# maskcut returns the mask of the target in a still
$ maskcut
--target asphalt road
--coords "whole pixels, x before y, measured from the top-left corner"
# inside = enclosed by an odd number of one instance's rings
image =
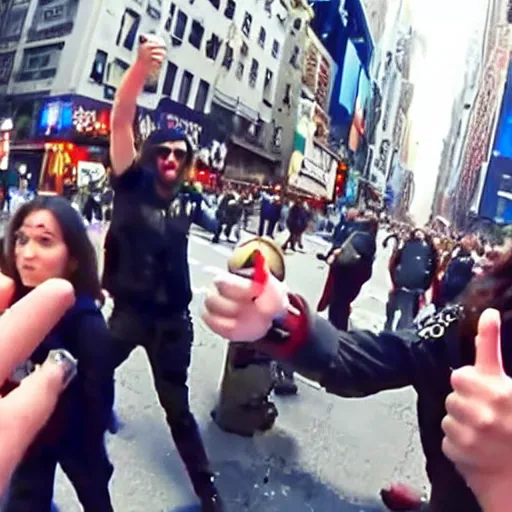
[[[215,403],[224,357],[225,341],[209,332],[199,318],[204,293],[211,284],[213,275],[224,269],[231,247],[226,241],[217,246],[211,245],[207,233],[195,231],[190,238],[190,263],[195,297],[191,307],[195,320],[195,343],[190,381],[192,406],[201,428],[229,512],[270,512],[279,511],[302,512],[347,512],[384,510],[378,499],[379,489],[394,481],[406,482],[420,490],[427,487],[417,427],[414,392],[410,389],[383,393],[370,398],[349,400],[330,395],[304,381],[299,381],[299,395],[291,398],[274,398],[279,410],[279,418],[271,431],[248,440],[222,432],[211,422],[209,414]],[[117,373],[116,408],[124,426],[116,436],[108,435],[108,449],[115,468],[111,488],[115,509],[121,512],[199,511],[194,495],[172,441],[154,391],[145,354],[138,349]],[[325,265],[315,259],[314,253],[325,250],[326,244],[313,237],[306,239],[305,253],[290,253],[287,257],[287,280],[290,288],[306,297],[314,307],[320,295],[326,273]],[[385,300],[389,284],[387,280],[387,252],[381,249],[374,267],[374,275],[354,305],[352,319],[355,326],[377,330],[383,325]],[[59,473],[56,500],[63,512],[78,512],[80,508],[68,481]],[[91,236],[98,242],[102,234],[92,229]]]

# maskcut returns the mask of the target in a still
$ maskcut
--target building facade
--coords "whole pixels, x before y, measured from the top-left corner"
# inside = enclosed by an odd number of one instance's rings
[[[14,118],[13,165],[30,165],[37,185],[45,183],[35,168],[49,166],[56,153],[63,153],[64,167],[76,175],[78,162],[89,161],[99,164],[106,157],[111,103],[124,73],[135,58],[140,34],[155,33],[164,39],[168,48],[168,60],[163,65],[159,76],[148,82],[138,102],[139,108],[136,124],[137,138],[142,139],[156,126],[179,127],[186,131],[195,145],[201,149],[208,166],[232,176],[247,176],[258,170],[262,176],[275,174],[281,162],[279,145],[274,144],[278,134],[273,119],[278,77],[290,24],[290,6],[268,1],[212,0],[197,2],[186,0],[7,0],[0,15],[0,114]],[[54,182],[43,185],[55,188]]]
[[[330,118],[329,111],[333,84],[337,73],[337,67],[336,63],[312,29],[308,27],[306,31],[306,35],[303,53],[300,94],[297,99],[296,120],[296,125],[293,132],[293,145],[288,167],[287,180],[290,190],[325,200],[332,200],[335,190],[337,168],[339,157],[329,146]]]
[[[453,206],[449,213],[452,221],[458,226],[462,228],[466,227],[471,220],[471,214],[478,214],[480,199],[478,195],[478,184],[485,180],[487,171],[493,164],[492,148],[499,116],[499,111],[502,101],[505,88],[511,47],[511,39],[509,9],[509,2],[504,0],[491,0],[489,3],[483,43],[481,48],[482,62],[478,79],[478,89],[471,110],[467,134],[461,158],[461,166],[457,176],[456,185],[458,193],[454,197]],[[496,196],[493,201],[498,201]]]

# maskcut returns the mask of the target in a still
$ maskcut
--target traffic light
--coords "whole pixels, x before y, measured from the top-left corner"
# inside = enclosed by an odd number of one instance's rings
[[[337,166],[335,186],[335,197],[339,197],[344,194],[346,186],[348,174],[348,168],[347,164],[343,161],[339,161]]]

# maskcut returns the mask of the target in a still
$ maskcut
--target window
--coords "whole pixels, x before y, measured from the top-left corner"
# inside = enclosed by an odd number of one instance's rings
[[[273,41],[272,52],[272,56],[277,59],[279,55],[280,46],[278,41],[276,40]]]
[[[249,84],[253,89],[256,85],[256,81],[257,83],[259,65],[258,61],[254,59],[252,59],[251,67],[250,71],[249,80]]]
[[[184,71],[182,78],[179,94],[178,102],[187,105],[189,98],[193,79],[193,75],[188,71]]]
[[[177,67],[173,62],[168,62],[162,93],[167,96],[171,97],[173,90],[176,76],[177,72]]]
[[[0,20],[0,22],[4,22],[0,28],[1,36],[0,34],[0,39],[4,41],[15,41],[19,40],[26,17],[28,9],[28,3],[21,3],[19,6],[15,1],[9,6],[9,2],[4,2],[0,1],[0,11],[3,15]]]
[[[234,51],[232,47],[228,44],[226,46],[225,54],[223,59],[222,66],[226,68],[228,70],[230,70],[234,59]]]
[[[204,32],[204,28],[199,21],[194,20],[192,23],[192,26],[189,38],[189,43],[196,48],[200,49]]]
[[[50,45],[27,49],[24,52],[20,72],[17,78],[18,81],[25,81],[46,79],[55,77],[61,52],[64,46],[63,42],[58,44]]]
[[[233,20],[235,14],[236,8],[236,4],[234,0],[228,0],[224,13],[225,17],[231,20]]]
[[[258,44],[263,48],[264,48],[266,39],[266,32],[264,28],[262,27],[261,27],[258,40]]]
[[[269,69],[267,69],[265,74],[264,89],[264,93],[265,97],[267,97],[272,94],[273,78],[273,72]]]
[[[183,11],[179,10],[177,17],[176,24],[174,30],[173,38],[174,38],[181,41],[182,40],[185,33],[188,17]]]
[[[103,83],[107,60],[107,53],[101,50],[97,50],[96,53],[95,59],[94,59],[90,75],[90,78],[95,82],[99,84]]]
[[[113,62],[109,64],[108,69],[108,84],[112,86],[117,88],[120,84],[123,76],[129,66],[128,64],[121,60],[116,58]]]
[[[168,17],[165,24],[165,29],[168,33],[171,29],[172,25],[172,21],[174,17],[176,6],[174,3],[171,3]]]
[[[300,50],[298,46],[295,46],[291,57],[290,59],[290,63],[294,68],[298,69],[300,65]]]
[[[210,2],[213,6],[214,7],[217,9],[219,9],[220,5],[220,0],[210,0]]]
[[[200,80],[194,107],[195,111],[204,112],[208,96],[210,86],[205,80]]]
[[[0,55],[0,85],[7,85],[9,82],[11,76],[14,60],[15,55],[15,51],[6,53]]]
[[[122,46],[127,49],[132,50],[134,46],[135,40],[139,26],[140,22],[140,16],[134,11],[130,9],[126,9],[121,20],[121,24],[118,33],[116,41],[116,46]]]
[[[215,61],[221,48],[222,42],[219,37],[215,34],[212,34],[211,38],[207,41],[206,48],[206,57]]]
[[[243,80],[244,70],[245,67],[243,62],[238,62],[237,67],[236,74],[236,78],[239,80]]]
[[[245,36],[249,37],[251,29],[252,21],[252,15],[247,12],[246,12],[244,16],[244,19],[242,27],[242,32],[243,32]]]
[[[286,106],[291,106],[291,84],[286,84],[285,93],[283,99],[283,104],[288,105]]]

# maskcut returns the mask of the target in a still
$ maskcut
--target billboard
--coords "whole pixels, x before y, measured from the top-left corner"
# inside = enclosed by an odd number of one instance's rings
[[[332,200],[334,194],[338,161],[338,157],[319,142],[315,137],[317,130],[317,123],[314,116],[314,101],[302,97],[299,101],[299,109],[298,122],[295,133],[294,149],[290,160],[288,172],[288,185],[292,188],[310,195]]]

